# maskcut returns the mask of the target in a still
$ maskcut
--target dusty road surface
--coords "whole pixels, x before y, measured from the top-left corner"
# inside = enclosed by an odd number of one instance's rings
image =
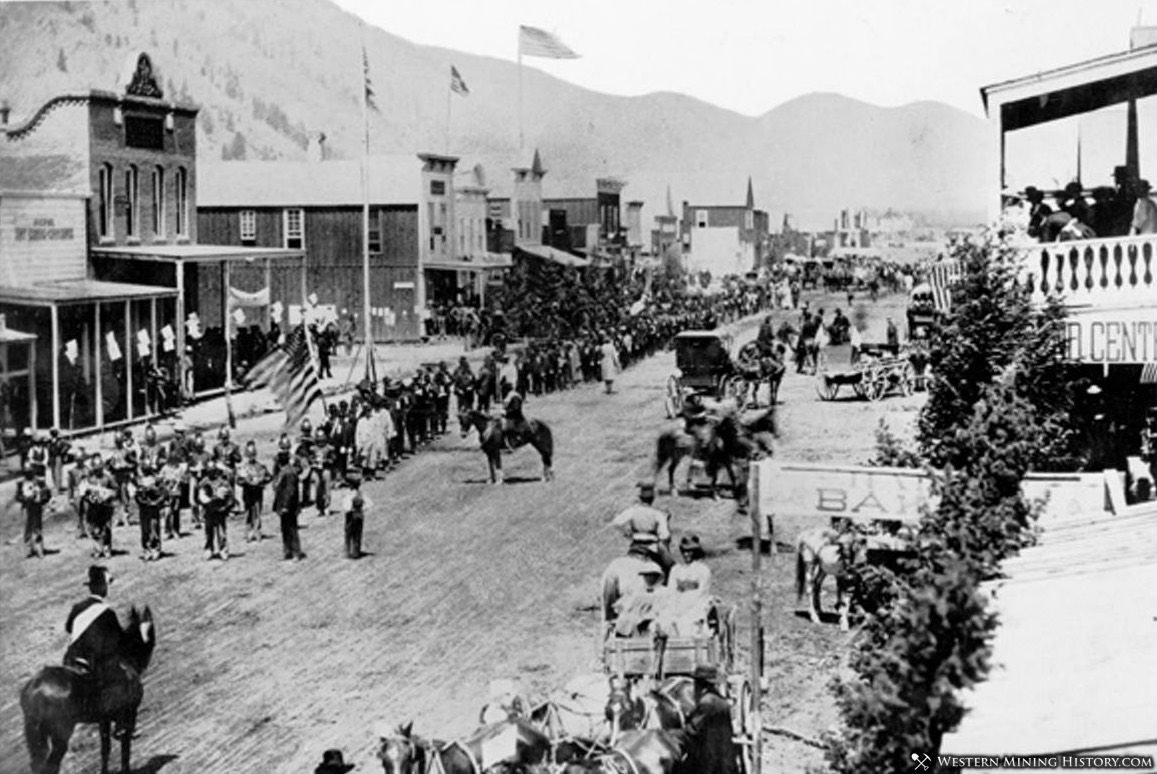
[[[625,549],[625,539],[605,526],[615,513],[636,499],[635,483],[648,473],[655,436],[671,423],[663,418],[663,388],[675,358],[666,352],[625,372],[610,397],[595,385],[527,401],[525,411],[554,428],[556,481],[544,484],[538,455],[525,448],[506,457],[508,485],[490,487],[476,439],[448,435],[364,491],[372,504],[366,525],[366,557],[356,562],[342,558],[342,518],[303,515],[303,562],[282,562],[276,519],[266,518],[267,541],[242,543],[242,524],[230,522],[233,556],[225,563],[201,560],[199,531],[167,544],[163,561],[140,562],[135,526],[116,530],[111,601],[124,617],[130,604],[149,604],[156,617],[159,641],[146,684],[133,760],[136,772],[310,772],[326,748],[341,747],[361,772],[381,770],[373,757],[375,721],[414,722],[415,731],[448,739],[472,730],[490,678],[517,677],[524,692],[534,698],[597,666],[596,581],[607,562]],[[57,516],[47,531],[51,555],[42,561],[23,559],[16,508],[4,515],[0,568],[0,773],[28,771],[17,690],[40,665],[58,661],[66,647],[63,622],[71,604],[83,598],[88,545],[71,534],[71,514]],[[795,613],[792,555],[775,552],[764,561],[770,690],[764,705],[765,722],[814,739],[837,720],[827,688],[847,642],[834,625],[813,626]],[[777,454],[793,460],[858,463],[871,456],[875,425],[883,415],[904,435],[923,397],[820,403],[813,378],[792,373],[781,390],[783,435]],[[719,595],[741,606],[741,659],[746,662],[750,552],[742,540],[750,526],[731,501],[664,497],[658,502],[673,512],[674,533],[696,530],[707,548]],[[763,753],[773,772],[801,772],[823,761],[818,749],[772,734]],[[80,727],[65,762],[64,772],[98,771],[96,729]],[[892,296],[870,309],[868,339],[881,340],[884,315],[900,316],[902,300]],[[256,421],[237,430],[241,439],[259,435],[268,449],[272,423]],[[776,540],[790,545],[798,525],[784,524]],[[837,299],[816,297],[813,306],[839,306]]]

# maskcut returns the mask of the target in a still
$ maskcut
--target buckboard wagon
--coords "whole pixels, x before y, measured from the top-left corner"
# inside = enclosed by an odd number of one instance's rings
[[[859,361],[846,370],[829,370],[826,361],[822,362],[817,370],[817,392],[820,398],[827,401],[836,399],[842,386],[851,388],[858,397],[873,401],[879,400],[891,392],[906,396],[911,395],[915,388],[916,378],[915,370],[906,352],[900,352],[897,347],[873,347],[869,346],[864,347]]]
[[[713,666],[725,680],[720,680],[720,692],[730,703],[734,738],[743,772],[754,771],[754,760],[759,751],[755,749],[755,718],[754,696],[747,674],[737,669],[735,606],[724,608],[718,600],[711,599],[706,617],[706,631],[700,634],[658,636],[651,634],[628,637],[615,636],[612,623],[604,623],[602,654],[603,670],[609,676],[618,676],[634,686],[649,680],[656,683],[670,677],[690,678],[698,666]]]

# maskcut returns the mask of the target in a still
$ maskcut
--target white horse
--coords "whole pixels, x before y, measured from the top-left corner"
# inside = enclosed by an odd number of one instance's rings
[[[845,596],[851,581],[851,566],[867,559],[869,552],[902,552],[908,543],[903,537],[884,534],[863,535],[864,540],[857,540],[857,534],[850,532],[838,532],[829,528],[818,527],[801,533],[797,542],[796,581],[797,601],[807,595],[810,621],[820,623],[822,612],[820,594],[824,578],[830,574],[836,581],[836,603],[841,631],[849,631],[850,593]]]

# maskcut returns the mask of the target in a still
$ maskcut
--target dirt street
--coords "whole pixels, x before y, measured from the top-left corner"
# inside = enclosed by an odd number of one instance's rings
[[[275,518],[266,517],[264,542],[246,545],[240,521],[229,522],[232,556],[227,563],[202,561],[200,531],[166,544],[167,558],[155,563],[140,562],[137,527],[116,530],[111,601],[124,618],[130,604],[152,605],[160,640],[149,671],[133,758],[136,772],[310,772],[326,748],[341,747],[360,772],[378,771],[372,729],[376,721],[413,722],[416,733],[450,739],[473,729],[490,679],[514,676],[529,697],[543,696],[576,674],[597,669],[597,580],[606,563],[626,546],[606,523],[636,497],[635,483],[648,474],[655,437],[665,426],[662,395],[675,358],[666,352],[624,372],[610,397],[597,385],[526,401],[525,413],[550,424],[556,441],[555,482],[543,484],[539,456],[527,448],[506,456],[507,486],[490,486],[476,438],[449,434],[378,482],[367,484],[366,558],[353,562],[342,557],[342,516],[302,515],[304,562],[283,562]],[[18,699],[19,688],[40,665],[58,661],[67,644],[63,624],[70,605],[83,598],[89,544],[72,536],[72,514],[57,515],[45,537],[52,554],[42,561],[27,560],[17,538],[20,517],[15,506],[4,515],[0,559],[0,774],[28,771]],[[814,626],[795,613],[793,555],[775,552],[764,561],[769,691],[764,704],[765,722],[815,739],[837,720],[827,688],[846,641],[834,624]],[[859,464],[872,454],[876,424],[884,416],[896,432],[908,434],[923,394],[871,403],[850,397],[830,403],[817,399],[814,377],[788,374],[781,392],[782,459]],[[662,496],[658,504],[672,511],[675,536],[692,529],[702,536],[719,596],[740,606],[742,659],[746,661],[750,552],[738,545],[750,526],[729,501]],[[818,749],[772,734],[763,753],[773,772],[802,772],[823,760]],[[65,762],[64,772],[98,771],[96,728],[80,727]],[[903,298],[893,295],[869,309],[867,341],[883,340],[883,317],[891,314],[902,328]],[[238,429],[240,440],[261,433],[267,444],[275,429],[266,419]],[[791,544],[800,525],[778,524],[777,542]],[[839,307],[843,298],[812,296],[812,307]],[[739,341],[755,333],[749,322]]]

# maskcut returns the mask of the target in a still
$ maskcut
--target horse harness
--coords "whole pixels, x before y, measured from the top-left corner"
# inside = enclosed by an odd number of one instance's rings
[[[599,761],[605,774],[641,774],[636,762],[629,756],[621,750],[613,750],[600,758]]]

